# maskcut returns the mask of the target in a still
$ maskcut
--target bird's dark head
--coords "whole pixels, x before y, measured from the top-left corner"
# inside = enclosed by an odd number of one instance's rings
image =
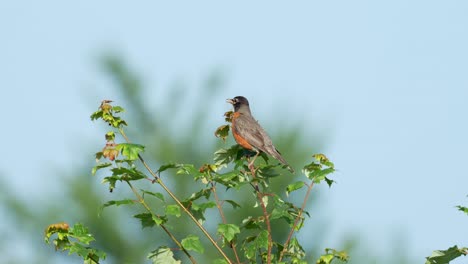
[[[237,96],[231,99],[228,99],[225,101],[233,105],[235,113],[236,112],[244,110],[247,111],[250,113],[249,107],[249,103],[247,99],[245,97],[241,96]]]

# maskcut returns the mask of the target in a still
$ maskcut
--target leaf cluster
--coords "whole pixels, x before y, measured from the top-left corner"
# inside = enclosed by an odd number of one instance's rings
[[[97,165],[91,170],[93,175],[104,174],[102,183],[107,184],[111,192],[122,183],[132,190],[134,197],[112,200],[103,204],[102,209],[112,206],[136,206],[142,211],[132,216],[141,223],[142,228],[161,228],[173,242],[173,245],[161,245],[147,256],[154,263],[179,263],[172,251],[182,251],[192,263],[197,263],[192,253],[203,254],[207,245],[196,233],[182,234],[170,228],[170,223],[178,221],[183,214],[187,215],[220,255],[213,263],[307,263],[307,255],[294,234],[303,228],[305,216],[310,214],[304,210],[313,186],[324,181],[330,186],[335,182],[329,177],[334,171],[334,164],[323,154],[313,155],[313,161],[302,168],[305,180],[287,184],[283,194],[274,193],[270,188],[270,179],[289,173],[286,167],[262,154],[263,163],[258,158],[254,166],[248,166],[253,153],[243,149],[237,145],[220,149],[214,153],[213,162],[204,164],[197,168],[194,164],[173,163],[165,164],[153,171],[140,154],[146,149],[143,145],[131,143],[125,133],[124,128],[127,124],[119,115],[124,109],[118,106],[112,106],[110,100],[104,100],[97,111],[91,115],[91,120],[102,120],[114,129],[105,134],[105,147],[96,154]],[[185,175],[184,179],[191,179],[199,190],[182,198],[177,197],[164,182],[163,177],[167,170],[173,170],[176,175]],[[216,233],[221,239],[221,243],[204,228],[207,211],[217,209],[222,221],[217,224]],[[241,222],[231,222],[225,216],[225,212],[248,206],[256,209],[257,214],[246,215]],[[274,241],[272,233],[276,231],[271,228],[271,222],[284,222],[290,229],[288,237],[284,240]],[[336,259],[347,261],[346,253],[327,248],[325,253],[316,263],[330,263]],[[288,197],[302,188],[308,188],[302,204],[298,206],[288,201]],[[242,191],[253,194],[248,203],[226,198],[230,193],[233,198]],[[219,126],[214,135],[224,140],[229,134],[230,125]],[[146,182],[145,188],[135,188],[135,182]],[[232,112],[226,112],[225,119],[229,124]],[[137,161],[145,167],[146,173],[137,168]],[[156,206],[149,206],[154,199],[158,202]],[[120,136],[118,143],[116,135]],[[220,187],[224,192],[219,191]]]

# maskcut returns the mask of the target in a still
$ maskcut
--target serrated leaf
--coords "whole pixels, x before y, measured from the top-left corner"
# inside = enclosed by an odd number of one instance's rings
[[[288,185],[286,188],[286,193],[288,196],[291,192],[301,189],[305,184],[305,183],[301,181],[299,181]]]
[[[239,149],[238,145],[234,145],[227,149],[221,149],[215,152],[215,158],[214,156],[215,165],[226,165],[235,159],[237,156]]]
[[[101,110],[97,110],[99,111],[94,112],[90,117],[92,121],[102,118],[103,114],[103,111]]]
[[[193,164],[180,164],[178,167],[178,171],[177,169],[176,174],[196,175],[199,174],[200,174]]]
[[[181,215],[180,208],[179,206],[174,204],[175,205],[167,205],[165,209],[166,214],[169,215],[173,215],[177,217],[180,217]]]
[[[94,176],[99,169],[100,171],[100,169],[108,167],[112,165],[111,163],[101,163],[103,164],[99,164],[93,167],[92,170],[92,175]]]
[[[219,127],[218,127],[215,132],[215,136],[222,139],[224,141],[225,141],[229,134],[230,126],[228,125],[223,125]]]
[[[169,248],[165,246],[162,246],[154,250],[149,254],[148,255],[148,259],[152,260],[152,264],[180,264],[181,262],[180,260],[176,260],[173,255],[173,253]]]
[[[218,226],[217,233],[221,234],[228,242],[232,241],[236,235],[236,234],[240,233],[240,229],[237,225],[231,224],[219,224]]]
[[[201,243],[198,237],[198,236],[193,235],[189,235],[181,241],[182,246],[187,250],[191,250],[199,253],[203,253],[204,251],[203,245]]]
[[[122,155],[126,156],[128,160],[134,160],[138,159],[138,156],[140,152],[143,152],[145,147],[143,145],[128,143],[121,143],[116,146],[117,151],[118,150],[121,151]]]
[[[119,176],[120,178],[120,180],[129,181],[133,181],[141,179],[146,178],[146,175],[135,168],[128,168],[120,167],[118,168],[112,168],[111,170],[113,174],[113,176]]]
[[[426,264],[446,264],[453,260],[454,259],[459,257],[463,255],[466,256],[468,253],[468,248],[458,248],[456,245],[446,250],[436,250],[431,253],[433,254],[425,259],[427,259]]]

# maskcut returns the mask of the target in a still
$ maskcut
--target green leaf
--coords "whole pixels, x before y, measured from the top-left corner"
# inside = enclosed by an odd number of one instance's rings
[[[182,246],[187,250],[191,250],[199,253],[203,253],[204,251],[203,245],[201,243],[198,237],[194,235],[189,235],[181,241]]]
[[[327,159],[325,155],[321,154],[317,154],[313,156],[316,160],[309,164],[305,166],[304,165],[303,171],[306,176],[315,183],[319,183],[324,180],[326,181],[329,186],[331,186],[334,181],[328,178],[327,177],[327,176],[335,171],[334,166],[334,164]]]
[[[237,157],[239,151],[239,147],[238,145],[234,145],[227,149],[221,149],[217,151],[213,154],[215,154],[214,160],[216,165],[226,165],[232,161]]]
[[[160,173],[168,169],[177,168],[181,165],[180,164],[174,163],[168,163],[170,164],[165,164],[160,166],[160,168],[156,171],[159,173]]]
[[[300,181],[293,183],[288,185],[286,188],[286,194],[289,196],[290,193],[297,190],[302,188],[305,184],[304,182]]]
[[[100,171],[100,169],[108,167],[112,165],[112,163],[101,163],[103,164],[99,164],[93,167],[92,170],[92,175],[94,176],[99,169]]]
[[[255,258],[256,254],[257,248],[255,243],[250,243],[250,242],[255,240],[255,237],[247,237],[244,241],[243,250],[244,248],[244,253],[247,258],[251,260]]]
[[[217,233],[221,234],[228,242],[232,241],[236,235],[236,234],[240,233],[240,230],[238,226],[233,224],[219,224],[218,226]]]
[[[192,175],[196,175],[200,174],[200,173],[196,167],[192,164],[180,164],[178,167],[178,171],[177,169],[176,174],[180,175],[181,174]]]
[[[230,204],[232,204],[230,205],[234,208],[232,209],[241,208],[241,205],[232,200],[224,200],[224,202],[226,202]]]
[[[106,133],[105,136],[106,141],[114,141],[115,139],[115,133],[112,131],[110,131]]]
[[[130,168],[132,169],[121,167],[117,168],[112,168],[111,170],[113,174],[113,176],[119,176],[120,178],[120,180],[127,181],[133,181],[141,179],[146,178],[146,175],[135,168]]]
[[[131,199],[125,199],[123,200],[114,200],[108,201],[104,204],[101,207],[100,211],[102,212],[106,207],[113,206],[115,205],[116,206],[132,204],[136,203],[137,202]]]
[[[459,257],[463,255],[466,256],[468,253],[468,248],[458,248],[456,245],[446,250],[437,250],[432,252],[432,255],[426,258],[427,259],[426,264],[446,264],[453,260],[454,259]]]
[[[173,215],[177,217],[180,217],[181,215],[180,208],[179,206],[174,204],[175,205],[167,205],[165,210],[167,215]]]
[[[457,206],[455,207],[459,209],[457,210],[464,212],[466,214],[468,214],[468,207],[461,206]]]
[[[112,110],[116,113],[124,112],[125,110],[125,109],[119,106],[114,106],[113,105]]]
[[[215,132],[215,136],[222,139],[224,141],[225,141],[229,134],[230,126],[228,125],[223,125],[219,127],[218,127]]]
[[[148,255],[148,259],[152,260],[152,264],[180,264],[181,262],[180,260],[176,260],[173,255],[173,253],[169,248],[165,246],[162,246],[154,250]]]
[[[97,110],[99,111],[94,112],[90,117],[92,121],[102,118],[103,114],[103,111],[101,110]]]
[[[184,202],[188,203],[196,200],[202,197],[204,197],[208,200],[211,194],[211,189],[203,189],[197,192],[192,194],[188,199],[184,200]]]
[[[70,228],[69,234],[80,241],[81,242],[87,245],[92,241],[94,240],[94,239],[91,234],[89,234],[87,227],[86,227],[80,223],[78,223],[73,226],[73,227]]]
[[[333,260],[336,259],[346,262],[349,260],[349,257],[345,251],[338,251],[334,249],[328,248],[326,248],[325,251],[326,253],[319,258],[316,263],[319,264],[328,264],[332,263]]]
[[[257,218],[252,218],[254,217],[250,216],[245,219],[242,220],[243,228],[248,229],[261,229],[261,227]]]
[[[262,248],[267,249],[268,247],[268,231],[264,230],[260,232],[256,239],[256,243],[258,248]]]
[[[145,148],[143,145],[128,143],[121,143],[116,146],[117,151],[118,150],[121,151],[122,155],[126,156],[128,160],[134,160],[138,159],[138,156],[140,152],[144,151],[144,147]]]
[[[157,193],[141,189],[140,189],[144,196],[144,194],[147,194],[153,196],[164,202],[165,200],[164,195],[161,193],[157,192]]]
[[[154,216],[150,213],[142,213],[140,214],[135,215],[132,217],[139,219],[143,228],[148,227],[152,227],[156,224],[159,225],[165,223],[167,220],[167,218],[160,216]]]
[[[193,203],[191,209],[197,211],[205,212],[206,209],[216,207],[216,203],[212,201],[208,201],[210,202],[202,203]]]
[[[260,166],[257,171],[257,176],[262,176],[260,177],[269,178],[276,177],[282,175],[275,169],[279,166],[277,165],[262,165],[264,166]]]

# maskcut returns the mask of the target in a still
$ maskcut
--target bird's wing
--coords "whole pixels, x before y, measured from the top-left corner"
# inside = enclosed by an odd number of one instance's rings
[[[236,132],[250,144],[255,148],[264,152],[268,152],[265,147],[268,142],[272,145],[271,140],[264,130],[260,126],[257,121],[250,116],[240,115],[236,120],[234,129],[236,129]]]

